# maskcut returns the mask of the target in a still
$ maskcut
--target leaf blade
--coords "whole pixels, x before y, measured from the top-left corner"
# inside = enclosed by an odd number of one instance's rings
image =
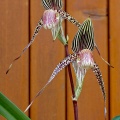
[[[30,120],[30,118],[23,113],[17,106],[13,103],[5,96],[0,92],[0,114],[6,118],[8,119],[6,120]]]

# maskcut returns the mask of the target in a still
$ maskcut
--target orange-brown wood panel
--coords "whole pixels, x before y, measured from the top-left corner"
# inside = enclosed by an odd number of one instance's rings
[[[34,42],[31,48],[30,55],[30,63],[31,67],[30,74],[30,81],[31,79],[30,86],[30,95],[31,101],[36,94],[47,82],[52,72],[56,66],[64,57],[64,46],[57,40],[53,42],[53,39],[50,30],[46,30],[43,28],[42,28],[39,33]],[[59,73],[59,74],[53,81],[37,99],[36,99],[31,108],[30,115],[32,120],[48,120],[46,119],[53,120],[65,120],[65,70]],[[42,16],[44,11],[44,9],[40,1],[41,0],[31,0],[31,37],[33,33],[37,23]]]
[[[28,41],[28,35],[29,37],[28,30],[28,0],[14,0],[8,1],[10,0],[5,0],[0,2],[0,91],[4,94],[12,101],[22,110],[24,111],[24,110],[28,104],[28,98],[29,92],[28,94],[29,88],[28,89],[29,76],[28,78],[29,72],[28,66],[29,62],[28,57],[28,52],[25,53],[22,57],[22,58],[17,61],[13,66],[10,72],[9,72],[7,76],[5,73],[9,66],[12,60],[19,55],[23,48],[27,45]],[[0,120],[3,120],[1,116],[0,115]]]
[[[107,60],[108,58],[108,41],[107,18],[106,14],[107,6],[107,0],[78,0],[74,1],[67,1],[66,7],[67,5],[66,11],[68,12],[79,21],[82,23],[86,18],[90,15],[93,15],[91,18],[93,22],[95,36],[95,40],[100,50],[102,56]],[[91,120],[93,119],[100,120],[104,119],[104,103],[102,94],[98,84],[95,76],[91,70],[89,70],[86,75],[84,83],[82,92],[78,100],[79,120]],[[94,54],[95,60],[99,66],[100,68],[104,79],[105,87],[107,95],[107,110],[109,110],[108,108],[108,67],[105,62],[103,62],[96,51],[97,50],[94,50]],[[68,120],[73,120],[74,118],[73,111],[73,107],[71,97],[71,89],[68,81],[68,92],[67,99],[68,97],[67,106],[67,114]],[[71,47],[71,43],[78,29],[78,28],[73,25],[69,22],[67,22],[67,34],[68,34],[70,39],[69,42],[69,48]],[[108,118],[109,114],[109,111],[107,113],[107,119],[110,119]],[[75,81],[75,76],[74,78],[74,83]],[[89,15],[88,14],[85,13],[89,13]]]
[[[116,116],[119,115],[120,115],[120,74],[119,76],[120,72],[120,59],[119,61],[120,57],[120,46],[119,48],[120,43],[119,39],[120,31],[120,8],[119,10],[120,1],[118,0],[110,0],[110,40],[109,38],[110,46],[110,59],[111,65],[112,63],[115,68],[110,70],[110,102],[111,108],[110,106],[111,119]]]

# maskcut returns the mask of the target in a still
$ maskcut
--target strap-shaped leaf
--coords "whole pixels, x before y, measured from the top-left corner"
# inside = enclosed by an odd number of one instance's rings
[[[11,68],[14,62],[20,58],[23,54],[30,46],[34,41],[36,36],[37,36],[38,33],[41,28],[42,28],[43,24],[42,20],[41,18],[37,25],[35,29],[34,33],[29,43],[23,50],[19,56],[13,60],[8,69],[6,73],[7,74]]]
[[[5,96],[0,92],[0,115],[4,116],[7,120],[29,120],[31,119],[27,117],[17,106],[13,103]]]
[[[72,49],[74,53],[78,53],[80,51],[84,49],[88,49],[92,51],[94,48],[94,33],[91,19],[89,17],[88,19],[84,21],[82,25],[80,27],[78,31],[73,40],[72,45]]]
[[[106,95],[105,90],[104,83],[101,72],[97,64],[95,63],[93,68],[92,69],[95,74],[96,77],[101,89],[103,95],[104,101],[104,109],[105,119],[106,117],[106,112],[107,114],[106,107]]]
[[[36,95],[30,104],[26,109],[25,112],[28,110],[33,103],[34,101],[44,90],[51,82],[58,73],[69,64],[75,60],[76,60],[77,56],[76,54],[71,54],[68,56],[57,65],[52,74],[50,78],[46,84],[44,86]]]
[[[115,117],[111,120],[120,120],[120,115]]]

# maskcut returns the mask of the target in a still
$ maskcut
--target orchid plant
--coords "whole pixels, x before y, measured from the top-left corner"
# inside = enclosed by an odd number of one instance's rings
[[[51,83],[51,82],[54,78],[60,71],[71,63],[72,63],[76,76],[76,80],[75,97],[73,99],[73,101],[77,101],[82,89],[84,78],[88,69],[92,69],[92,70],[95,74],[98,82],[100,86],[104,99],[105,106],[104,110],[105,109],[104,113],[106,118],[106,96],[105,91],[104,84],[101,72],[98,66],[95,62],[93,58],[93,54],[92,52],[94,49],[94,36],[92,22],[90,18],[86,19],[88,20],[85,20],[79,29],[73,40],[72,45],[73,54],[71,54],[65,58],[57,65],[52,74],[50,78],[43,88],[40,90],[32,101],[30,105],[26,108],[25,113],[28,110],[33,103],[36,98],[42,93],[47,86],[47,85]]]
[[[74,38],[72,42],[72,46],[71,48],[73,52],[72,54],[68,54],[67,52],[67,55],[56,67],[53,72],[48,81],[45,85],[36,95],[30,104],[26,109],[24,112],[26,112],[30,107],[33,103],[34,101],[44,90],[51,82],[54,78],[61,70],[67,66],[69,66],[71,62],[74,69],[76,77],[76,86],[74,90],[74,85],[72,85],[72,82],[74,81],[71,81],[72,90],[74,95],[72,100],[77,102],[77,101],[82,89],[84,78],[86,74],[86,72],[90,69],[94,72],[101,89],[103,95],[104,101],[104,106],[105,120],[106,118],[106,96],[104,84],[101,72],[98,66],[94,60],[93,57],[93,52],[94,48],[96,48],[101,58],[109,65],[110,65],[108,62],[103,59],[95,42],[94,37],[94,32],[92,22],[90,18],[86,19],[81,25],[75,18],[74,19],[71,15],[64,11],[62,9],[63,3],[62,5],[62,0],[42,0],[42,4],[45,9],[45,10],[42,17],[39,21],[36,27],[33,35],[29,43],[23,50],[20,55],[15,59],[14,59],[6,73],[7,74],[11,68],[14,61],[15,61],[20,58],[23,54],[30,46],[32,44],[40,29],[43,27],[46,29],[50,29],[52,33],[53,39],[54,41],[57,37],[60,40],[65,47],[68,45],[68,39],[65,38],[64,32],[62,27],[62,23],[63,19],[66,19],[77,26],[78,27],[78,31]],[[71,71],[69,75],[71,76]]]

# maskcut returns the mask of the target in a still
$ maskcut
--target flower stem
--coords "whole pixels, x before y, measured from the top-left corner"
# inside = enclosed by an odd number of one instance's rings
[[[61,27],[61,28],[57,36],[57,37],[61,42],[64,46],[65,47],[65,51],[66,57],[69,55],[68,48],[68,41],[65,37],[64,32],[62,26]],[[71,68],[69,63],[68,67],[68,70],[70,81],[72,93],[72,97],[75,98],[75,92],[74,89],[75,91],[74,86],[72,74]],[[78,120],[78,110],[77,101],[73,101],[74,113],[74,120]]]
[[[75,92],[74,89],[75,91],[74,86],[72,74],[71,68],[69,63],[68,68],[68,70],[70,81],[72,93],[72,97],[74,98],[75,96]],[[78,120],[78,110],[77,101],[73,101],[74,113],[74,119],[77,120]],[[68,49],[68,45],[65,45],[65,51],[67,57],[69,54]]]

